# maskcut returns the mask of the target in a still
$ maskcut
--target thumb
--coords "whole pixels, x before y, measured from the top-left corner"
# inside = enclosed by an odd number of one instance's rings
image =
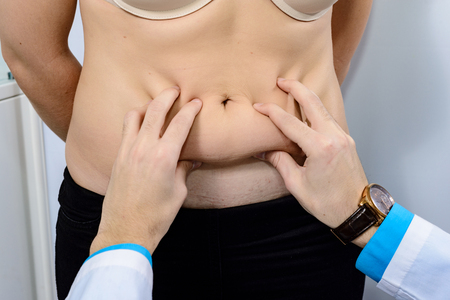
[[[292,156],[286,152],[282,151],[271,151],[258,154],[255,157],[261,160],[266,161],[273,165],[279,173],[283,179],[285,183],[287,189],[293,194],[295,194],[295,190],[299,185],[303,172],[304,167],[299,166]]]
[[[179,181],[186,182],[186,178],[189,172],[190,172],[200,167],[202,163],[197,161],[179,161],[177,165],[176,172],[176,181]]]

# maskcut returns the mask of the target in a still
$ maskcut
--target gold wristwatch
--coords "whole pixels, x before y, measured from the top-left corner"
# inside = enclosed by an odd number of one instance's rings
[[[385,218],[394,204],[394,200],[387,190],[377,184],[371,184],[366,186],[363,192],[359,207],[350,217],[339,226],[337,228],[331,229],[331,232],[345,245],[355,239],[362,234],[372,226],[379,226]]]

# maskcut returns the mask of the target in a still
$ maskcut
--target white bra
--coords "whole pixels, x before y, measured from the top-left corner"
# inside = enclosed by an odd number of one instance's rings
[[[198,10],[214,0],[105,0],[136,16],[148,19],[160,20],[177,18],[185,16]],[[293,18],[300,21],[312,21],[317,19],[324,15],[338,0],[271,0],[281,11]],[[269,1],[267,0],[259,0],[262,1]]]

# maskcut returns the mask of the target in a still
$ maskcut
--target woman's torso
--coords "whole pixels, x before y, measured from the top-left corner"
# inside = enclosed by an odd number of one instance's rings
[[[298,79],[319,96],[341,126],[346,127],[342,98],[334,70],[331,37],[331,10],[317,20],[309,22],[298,21],[285,14],[270,1],[256,0],[214,0],[199,10],[183,17],[167,20],[150,20],[134,16],[103,0],[81,0],[81,12],[83,20],[85,40],[85,59],[75,99],[73,114],[66,146],[66,160],[73,178],[80,185],[99,194],[105,194],[111,171],[121,140],[122,121],[126,112],[147,102],[167,87],[178,85],[181,89],[181,95],[170,115],[174,115],[181,105],[196,97],[203,101],[203,108],[197,117],[180,158],[202,161],[202,167],[189,175],[187,183],[189,192],[184,206],[198,208],[227,207],[265,201],[289,194],[281,178],[273,167],[252,157],[259,152],[273,150],[285,150],[300,158],[300,150],[284,137],[270,120],[253,109],[252,104],[258,102],[274,102],[300,118],[300,111],[294,100],[276,86],[276,79],[280,77]]]

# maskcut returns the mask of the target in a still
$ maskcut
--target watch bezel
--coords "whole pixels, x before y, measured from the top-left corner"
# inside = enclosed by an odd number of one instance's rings
[[[393,198],[390,194],[385,188],[378,184],[370,184],[364,189],[360,206],[367,203],[370,208],[376,215],[378,219],[376,226],[380,225],[387,215],[387,213],[382,212],[377,206],[372,198],[370,191],[374,188],[376,188],[386,194],[391,201],[391,204],[388,211],[388,214],[395,202]]]

